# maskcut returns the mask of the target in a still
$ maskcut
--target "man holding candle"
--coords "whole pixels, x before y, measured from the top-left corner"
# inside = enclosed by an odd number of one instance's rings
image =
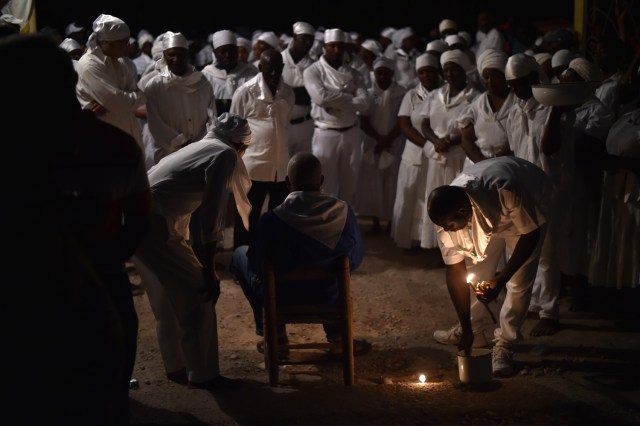
[[[469,354],[473,343],[469,286],[467,282],[467,260],[472,263],[471,269],[478,281],[486,283],[475,291],[476,296],[485,303],[494,300],[502,290],[506,288],[506,297],[500,312],[500,326],[495,332],[493,355],[493,371],[495,376],[507,376],[513,373],[513,344],[523,337],[520,331],[526,317],[541,248],[546,230],[547,207],[551,193],[551,183],[547,175],[538,167],[523,159],[508,156],[488,159],[467,168],[448,185],[437,187],[430,193],[428,201],[428,215],[437,226],[439,244],[446,267],[446,279],[448,288],[459,319],[462,332],[458,347]],[[505,266],[496,273],[497,267],[505,246],[510,256]]]

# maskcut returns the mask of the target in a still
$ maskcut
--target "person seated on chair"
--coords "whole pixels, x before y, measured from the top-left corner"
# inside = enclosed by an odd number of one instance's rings
[[[263,319],[262,315],[264,291],[263,267],[266,257],[271,258],[276,274],[307,266],[327,268],[336,260],[345,255],[349,256],[351,272],[361,265],[363,257],[363,240],[354,212],[346,202],[323,193],[321,187],[324,178],[319,159],[309,152],[301,152],[294,155],[288,163],[286,180],[290,193],[282,204],[263,214],[250,244],[239,246],[233,253],[230,270],[239,282],[246,297],[252,308],[256,325],[256,335],[263,336]],[[339,294],[337,281],[313,281],[278,287],[278,304],[337,302]],[[324,324],[324,329],[329,342],[338,342],[341,338],[339,326]],[[288,343],[285,327],[278,329],[279,344]]]

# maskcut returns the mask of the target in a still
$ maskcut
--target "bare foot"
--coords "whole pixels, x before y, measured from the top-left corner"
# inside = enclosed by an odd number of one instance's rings
[[[559,329],[559,321],[546,318],[542,318],[531,331],[530,334],[532,336],[546,336],[555,334]]]

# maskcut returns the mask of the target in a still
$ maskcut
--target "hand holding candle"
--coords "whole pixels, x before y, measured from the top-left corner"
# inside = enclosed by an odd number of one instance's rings
[[[500,290],[493,286],[492,286],[490,281],[484,281],[477,283],[474,282],[475,274],[472,273],[467,276],[467,281],[471,288],[472,288],[478,299],[485,307],[489,313],[494,323],[498,323],[493,313],[487,304],[489,302],[495,299],[498,295]]]

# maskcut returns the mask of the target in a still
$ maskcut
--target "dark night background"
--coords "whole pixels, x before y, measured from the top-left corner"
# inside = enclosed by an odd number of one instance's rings
[[[190,38],[203,37],[212,32],[222,29],[230,29],[249,37],[254,29],[269,30],[291,34],[291,26],[296,21],[306,21],[313,25],[328,28],[338,27],[346,31],[357,31],[366,37],[377,37],[381,29],[387,26],[399,27],[411,26],[417,34],[426,36],[444,18],[450,18],[458,22],[458,27],[474,35],[476,30],[477,13],[484,8],[490,8],[502,23],[511,17],[521,22],[532,23],[550,20],[573,24],[573,0],[543,0],[526,2],[498,0],[494,1],[449,0],[433,1],[380,0],[372,1],[339,1],[335,0],[286,2],[270,1],[228,1],[178,0],[173,2],[145,0],[113,0],[109,1],[75,0],[36,0],[36,17],[38,29],[48,26],[61,30],[70,22],[75,21],[90,28],[92,22],[101,13],[111,14],[125,20],[135,36],[141,27],[156,35],[167,30],[184,32]]]

